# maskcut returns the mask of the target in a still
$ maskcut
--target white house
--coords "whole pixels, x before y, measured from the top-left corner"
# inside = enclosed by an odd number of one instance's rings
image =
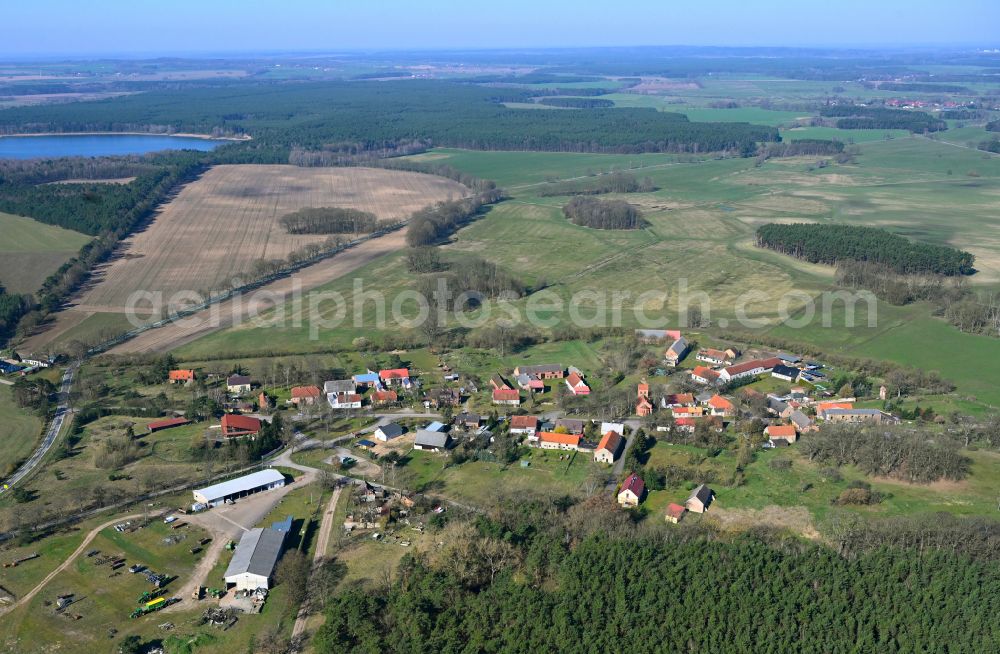
[[[386,442],[403,434],[403,428],[399,425],[395,423],[388,423],[390,424],[378,426],[373,434],[378,441]]]
[[[362,395],[355,393],[341,393],[337,394],[331,393],[327,395],[329,405],[334,409],[360,409],[362,406]]]

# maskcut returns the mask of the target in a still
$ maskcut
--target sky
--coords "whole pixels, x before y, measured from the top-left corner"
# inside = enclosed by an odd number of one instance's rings
[[[995,47],[1000,43],[1000,1],[996,0],[633,0],[613,2],[598,0],[289,0],[5,0],[0,15],[0,55],[182,54],[405,49],[466,49],[613,46],[629,45],[830,46],[967,45]]]

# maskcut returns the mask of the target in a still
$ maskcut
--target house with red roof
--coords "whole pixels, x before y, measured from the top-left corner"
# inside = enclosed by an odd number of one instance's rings
[[[594,461],[598,463],[612,464],[617,460],[620,455],[624,445],[624,439],[621,434],[615,431],[608,431],[602,438],[594,452]]]
[[[330,393],[327,397],[330,407],[337,410],[352,409],[360,409],[362,406],[362,396],[357,393]]]
[[[790,444],[797,440],[797,432],[794,425],[770,425],[764,428],[764,434],[768,436],[772,444],[776,440],[783,440]]]
[[[663,397],[661,401],[661,408],[671,408],[695,405],[695,399],[693,393],[681,393],[677,394],[670,394]]]
[[[591,390],[589,386],[584,382],[582,377],[577,372],[572,372],[565,378],[565,382],[571,393],[575,396],[580,396],[589,395]]]
[[[826,412],[830,410],[843,409],[853,409],[855,404],[851,401],[829,401],[817,403],[815,410],[817,418],[823,420],[827,419]]]
[[[665,517],[666,521],[676,524],[680,522],[686,512],[686,508],[684,506],[674,503],[669,503],[667,507]]]
[[[704,385],[714,385],[720,380],[720,373],[705,366],[696,366],[690,373],[691,379],[693,382]]]
[[[246,437],[255,438],[261,429],[261,420],[252,417],[233,414],[226,414],[222,416],[221,425],[222,435],[226,438],[235,438]]]
[[[397,392],[393,390],[376,390],[371,395],[372,404],[383,405],[398,402],[398,397]]]
[[[395,369],[379,370],[379,378],[382,383],[387,386],[396,385],[401,385],[408,386],[411,374],[408,368],[401,368],[399,369]]]
[[[542,449],[561,450],[576,450],[580,449],[581,436],[576,434],[568,434],[542,431],[537,433],[538,447]]]
[[[522,434],[527,435],[529,439],[535,436],[538,428],[538,418],[534,416],[512,416],[510,419],[509,433],[514,434]]]
[[[696,359],[713,365],[728,365],[732,363],[732,358],[727,351],[710,348],[705,348],[698,351],[696,355]]]
[[[771,372],[777,366],[782,365],[782,361],[774,356],[770,358],[753,360],[730,366],[721,370],[719,374],[719,379],[726,383],[735,380]]]
[[[642,500],[645,493],[645,486],[643,481],[637,474],[632,473],[623,482],[617,495],[617,500],[620,506],[624,508],[632,508],[637,507]]]
[[[181,383],[188,384],[194,382],[195,378],[195,371],[188,369],[178,369],[168,371],[168,380],[170,384]]]
[[[318,401],[322,394],[321,390],[318,386],[312,385],[307,386],[299,386],[291,388],[291,397],[290,402],[296,406],[313,405]]]
[[[731,401],[726,398],[719,395],[715,395],[708,400],[706,405],[709,410],[710,415],[725,417],[731,417],[736,415],[736,407]]]
[[[496,405],[519,406],[520,402],[520,395],[518,389],[501,388],[493,390],[492,395],[492,402]]]

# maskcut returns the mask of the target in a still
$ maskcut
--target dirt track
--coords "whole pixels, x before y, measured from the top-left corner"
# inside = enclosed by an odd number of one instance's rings
[[[0,612],[0,614],[14,609],[28,602],[61,572],[65,570],[89,545],[92,541],[103,529],[120,522],[143,517],[140,513],[135,515],[120,516],[106,522],[96,527],[89,532],[75,551],[59,566],[49,574],[31,590],[25,594],[16,602]]]

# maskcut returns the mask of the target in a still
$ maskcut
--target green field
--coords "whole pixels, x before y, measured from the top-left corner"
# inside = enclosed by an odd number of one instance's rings
[[[5,476],[12,471],[16,463],[28,457],[36,445],[41,435],[43,424],[41,419],[21,409],[15,404],[11,388],[5,385],[0,385],[0,421],[4,425],[2,434],[3,446],[0,452],[0,472]]]
[[[29,293],[38,290],[44,280],[77,252],[91,238],[83,234],[51,225],[40,223],[31,219],[0,212],[0,233],[3,237],[0,241],[0,285],[15,293]]]

